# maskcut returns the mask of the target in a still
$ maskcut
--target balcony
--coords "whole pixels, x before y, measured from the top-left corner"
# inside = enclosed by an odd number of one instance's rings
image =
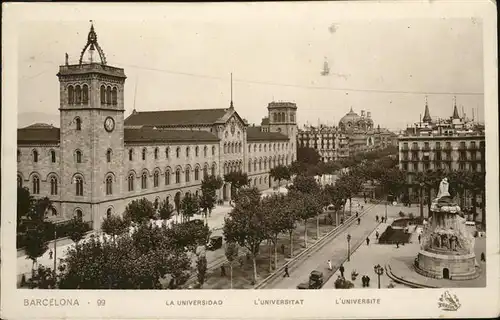
[[[400,150],[405,152],[409,151],[409,147],[408,146],[404,146],[401,148],[402,149]]]
[[[436,151],[441,151],[442,149],[440,145],[439,146],[435,146],[433,149]]]
[[[427,151],[427,152],[431,150],[430,146],[426,145],[424,145],[422,149],[423,151]]]
[[[444,151],[448,152],[452,150],[452,149],[451,145],[445,145],[443,148]]]
[[[411,149],[413,151],[418,151],[421,149],[417,146],[412,146]]]
[[[402,157],[401,162],[404,162],[405,163],[410,161],[409,158],[403,158]]]
[[[458,162],[464,162],[468,161],[468,159],[464,157],[459,157]]]
[[[479,150],[478,146],[475,144],[471,145],[473,144],[469,145],[468,150],[472,151],[476,151]]]
[[[467,148],[465,144],[460,144],[458,148],[458,150],[467,150]]]

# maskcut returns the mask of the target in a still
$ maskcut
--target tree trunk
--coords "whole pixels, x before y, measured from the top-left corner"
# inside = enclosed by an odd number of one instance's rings
[[[231,262],[230,265],[230,288],[233,289],[233,266]]]
[[[253,283],[255,286],[257,279],[257,273],[256,258],[255,254],[252,254],[253,266]]]
[[[271,242],[272,241],[268,240],[267,245],[268,245],[269,257],[269,272],[271,273],[273,269],[272,266],[272,262],[273,258],[272,253],[272,248],[270,244]]]
[[[482,219],[482,223],[483,229],[485,229],[486,221],[486,217],[485,200],[485,193],[484,190],[481,194],[481,201]]]
[[[350,204],[350,215],[352,215],[352,198],[351,197],[349,198]]]
[[[316,221],[317,227],[317,238],[319,241],[320,236],[319,221],[319,215],[318,213]]]
[[[431,207],[431,187],[428,187],[427,192],[428,203],[427,204],[428,211],[428,215],[430,215]]]
[[[420,216],[422,220],[424,218],[423,209],[422,188],[419,189],[420,211]]]
[[[307,248],[307,219],[305,219],[304,222],[304,234],[305,248]]]
[[[274,257],[275,269],[277,269],[278,263],[277,245],[277,237],[275,238],[274,247]]]
[[[293,229],[290,233],[290,258],[294,257],[293,256]]]
[[[473,221],[476,221],[477,214],[476,205],[476,201],[477,195],[476,191],[472,191],[472,205],[473,217]]]

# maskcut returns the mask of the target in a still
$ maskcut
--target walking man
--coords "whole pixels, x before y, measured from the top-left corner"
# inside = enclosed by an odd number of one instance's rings
[[[370,287],[369,286],[370,279],[369,276],[366,276],[366,287]]]
[[[362,281],[362,286],[365,287],[366,287],[366,277],[368,276],[364,275],[363,274]]]
[[[367,236],[366,240],[366,244],[369,245],[370,240]]]
[[[418,239],[419,245],[421,242],[421,236],[422,235],[418,234]]]
[[[328,262],[328,268],[331,272],[332,268],[333,270],[331,260],[328,260],[327,264]]]
[[[377,215],[375,217],[377,223],[379,220],[379,216]]]
[[[288,266],[285,266],[284,272],[284,276],[282,277],[290,277],[288,269]]]
[[[399,242],[397,240],[396,245],[398,249],[399,247]]]
[[[485,256],[484,252],[482,252],[480,257],[481,261],[485,262]]]
[[[341,277],[344,278],[344,270],[345,270],[342,264],[339,269],[340,273],[341,273]]]
[[[52,259],[53,259],[53,252],[51,249],[49,252],[49,258]]]
[[[360,218],[358,216],[357,221],[358,225],[360,225]]]
[[[379,238],[379,234],[378,229],[375,234],[376,236],[376,240],[380,239]]]

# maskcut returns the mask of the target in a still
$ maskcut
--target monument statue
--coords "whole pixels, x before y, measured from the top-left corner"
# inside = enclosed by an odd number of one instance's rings
[[[439,188],[437,199],[439,199],[443,197],[450,197],[449,190],[448,192],[449,186],[448,180],[445,176],[440,183]]]

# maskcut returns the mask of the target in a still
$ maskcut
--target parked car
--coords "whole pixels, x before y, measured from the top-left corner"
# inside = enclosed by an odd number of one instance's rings
[[[222,247],[223,237],[221,236],[212,236],[209,241],[208,245],[207,246],[207,250],[214,251]]]
[[[319,271],[315,270],[310,273],[309,280],[308,282],[302,283],[297,286],[297,289],[320,289],[322,288],[324,279],[323,278],[323,273]]]

